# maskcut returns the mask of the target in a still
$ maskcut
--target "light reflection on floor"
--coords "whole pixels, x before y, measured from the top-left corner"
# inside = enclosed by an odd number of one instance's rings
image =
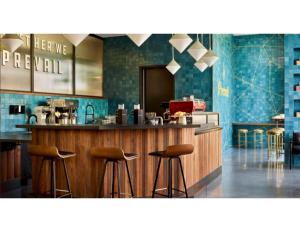
[[[275,152],[271,153],[269,158],[267,149],[244,149],[232,148],[223,155],[223,161],[222,174],[196,194],[194,197],[209,198],[219,197],[230,198],[271,198],[300,197],[300,169],[293,169],[291,170],[284,168],[284,155],[276,156]]]

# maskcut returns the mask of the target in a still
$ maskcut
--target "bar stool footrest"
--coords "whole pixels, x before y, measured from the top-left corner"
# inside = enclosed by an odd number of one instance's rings
[[[155,189],[154,194],[167,197],[169,196],[161,193],[156,192],[158,191],[162,191],[167,190],[169,189],[166,187],[163,188]],[[175,188],[172,188],[172,190],[182,193],[186,194],[185,193],[185,191]]]

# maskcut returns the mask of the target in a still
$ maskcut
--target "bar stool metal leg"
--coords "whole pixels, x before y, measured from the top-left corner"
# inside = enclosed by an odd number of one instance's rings
[[[111,190],[112,198],[114,198],[114,186],[115,182],[114,184],[115,175],[115,171],[114,173],[115,169],[114,171],[115,167],[115,162],[112,162],[112,187],[111,185],[112,189]]]
[[[39,171],[39,173],[36,180],[36,189],[38,195],[39,193],[40,179],[42,171],[43,165],[45,160],[43,157]]]
[[[169,163],[168,172],[169,170],[168,179],[168,197],[171,198],[172,198],[172,158],[169,158],[168,163]]]
[[[160,168],[162,158],[160,156],[157,169],[155,179],[153,188],[152,193],[152,197],[153,199],[155,194],[157,182]]]
[[[116,163],[117,174],[118,182],[118,198],[120,198],[121,194],[120,179],[119,164],[117,160]]]
[[[52,162],[52,169],[51,167],[52,171],[52,191],[53,191],[52,193],[54,198],[56,198],[56,161],[54,159],[50,162]]]
[[[185,178],[183,170],[182,163],[180,157],[178,157],[180,168],[183,180],[184,187],[185,191],[186,198],[188,198],[188,194],[186,185]]]
[[[101,196],[101,192],[103,187],[104,177],[105,179],[106,167],[108,162],[106,159],[104,166],[103,175],[101,176],[99,188],[98,196],[100,197]]]
[[[125,158],[125,162],[127,173],[130,186],[131,193],[132,197],[135,197],[132,184],[129,170],[127,161]]]
[[[66,167],[65,159],[62,159],[63,163],[64,170],[67,183],[68,193],[69,193],[71,198],[72,198],[71,187],[70,186],[70,182],[68,174]]]

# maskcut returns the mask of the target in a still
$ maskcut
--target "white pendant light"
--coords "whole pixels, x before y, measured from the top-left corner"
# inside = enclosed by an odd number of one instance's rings
[[[64,37],[76,47],[77,46],[89,35],[87,34],[63,34]]]
[[[203,58],[202,58],[205,63],[210,67],[212,67],[216,62],[219,58],[218,57],[210,48],[206,54],[205,54]]]
[[[177,51],[181,53],[191,44],[192,40],[187,34],[174,34],[169,41],[172,45],[174,47],[178,50]]]
[[[166,67],[170,73],[174,74],[173,75],[179,70],[181,66],[175,61],[174,56],[174,47],[172,47],[172,59],[171,61]]]
[[[2,49],[6,50],[12,53],[13,52],[17,50],[23,43],[23,41],[19,35],[17,34],[5,34],[1,39],[1,43]]]
[[[203,37],[200,43],[198,35],[197,33],[197,38],[196,40],[191,46],[188,50],[189,54],[197,61],[200,59],[206,54],[207,50],[201,42],[203,41]]]
[[[210,44],[208,52],[202,57],[203,61],[210,67],[212,67],[219,58],[218,57],[216,54],[216,53],[213,52],[211,48],[211,36],[209,36],[209,44]]]
[[[150,34],[128,34],[127,36],[139,47],[152,35]]]
[[[203,72],[207,69],[208,65],[202,60],[204,59],[199,59],[201,60],[196,61],[194,65],[202,72]]]

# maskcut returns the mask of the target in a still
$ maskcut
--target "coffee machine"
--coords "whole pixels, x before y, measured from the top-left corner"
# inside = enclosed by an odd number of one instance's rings
[[[76,124],[77,122],[77,110],[79,105],[79,101],[78,100],[64,99],[56,99],[48,98],[47,101],[50,111],[50,113],[48,117],[48,121],[49,123],[70,124]]]

